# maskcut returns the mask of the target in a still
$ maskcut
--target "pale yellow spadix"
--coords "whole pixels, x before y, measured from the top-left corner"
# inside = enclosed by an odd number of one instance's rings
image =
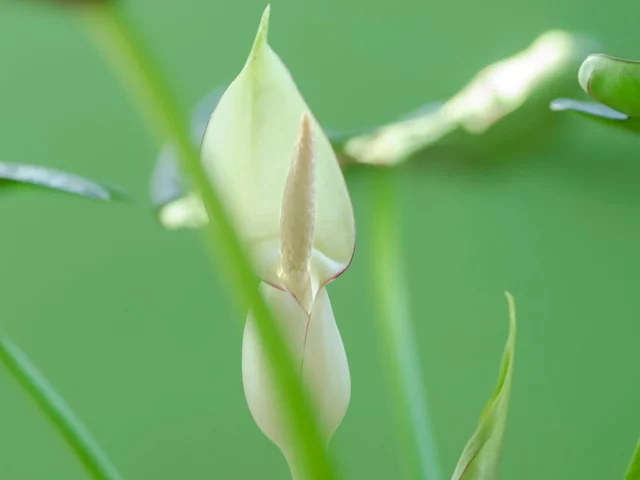
[[[310,270],[310,262],[313,248],[315,224],[316,196],[315,185],[316,153],[313,129],[309,115],[305,112],[302,118],[299,138],[285,186],[281,211],[281,268],[280,277],[284,285],[298,301],[307,313],[310,313],[315,293],[312,289]]]
[[[281,219],[286,184],[299,143],[301,119],[307,115],[303,124],[314,150],[315,219],[313,240],[309,265],[313,298],[320,287],[340,274],[350,264],[355,245],[355,227],[351,202],[339,165],[328,139],[306,104],[286,67],[267,43],[269,12],[269,6],[264,13],[250,54],[242,70],[225,92],[212,115],[204,136],[202,147],[202,158],[210,178],[221,192],[231,215],[252,256],[259,276],[266,282],[281,288],[287,288],[281,277],[282,261],[280,249],[282,242],[281,228],[287,226],[287,219]]]

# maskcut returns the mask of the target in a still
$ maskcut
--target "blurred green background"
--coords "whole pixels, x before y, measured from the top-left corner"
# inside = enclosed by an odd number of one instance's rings
[[[166,233],[157,223],[147,198],[148,178],[158,149],[121,86],[73,19],[62,11],[14,1],[0,10],[0,160],[39,163],[119,184],[135,196],[134,204],[101,204],[56,194],[0,192],[1,327],[28,353],[86,423],[128,479],[288,478],[287,467],[278,450],[256,428],[245,404],[240,376],[241,318],[221,277],[213,272],[195,231]],[[507,328],[506,288],[513,292],[518,303],[519,327],[515,375],[502,472],[502,479],[621,479],[640,431],[640,294],[640,139],[569,115],[533,150],[514,156],[500,168],[410,168],[399,171],[405,256],[423,368],[443,470],[449,475],[494,385]],[[392,119],[427,101],[446,98],[457,91],[483,66],[524,49],[541,32],[556,27],[595,35],[609,54],[640,58],[637,0],[591,3],[574,0],[455,2],[273,0],[270,42],[287,63],[317,118],[332,128],[355,128]],[[372,181],[365,171],[347,173],[357,218],[359,243],[352,267],[329,290],[349,357],[353,386],[350,409],[331,446],[348,478],[394,479],[400,477],[392,420],[376,338],[371,278]],[[136,0],[127,3],[187,106],[212,88],[233,78],[245,61],[265,2],[253,0],[238,2]],[[0,369],[0,479],[83,479],[85,474],[47,421]]]

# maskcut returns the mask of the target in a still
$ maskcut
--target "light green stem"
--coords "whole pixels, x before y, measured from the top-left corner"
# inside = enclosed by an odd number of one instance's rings
[[[119,1],[83,9],[83,17],[93,37],[111,61],[114,67],[124,78],[125,82],[141,105],[148,121],[157,128],[163,140],[170,140],[175,143],[185,172],[203,201],[210,219],[205,230],[207,245],[217,253],[216,260],[225,266],[224,271],[234,292],[240,300],[243,307],[249,307],[253,313],[257,327],[271,361],[271,365],[292,430],[297,440],[304,478],[328,480],[338,477],[324,445],[309,399],[301,387],[299,376],[272,315],[258,291],[256,278],[251,263],[224,207],[219,194],[208,180],[197,149],[193,145],[186,120],[187,116],[179,107],[165,79],[134,25],[127,16]]]
[[[374,206],[373,257],[375,290],[377,302],[379,339],[387,364],[390,394],[395,402],[400,441],[400,447],[405,478],[414,479],[440,480],[441,476],[424,387],[410,309],[410,302],[400,253],[399,226],[395,219],[398,214],[395,202],[393,171],[384,168],[374,173],[375,181],[372,190],[375,194]]]
[[[0,335],[0,360],[18,383],[29,395],[61,434],[92,478],[99,480],[122,480],[121,476],[89,432],[60,395],[56,392],[23,352],[6,337]]]
[[[633,453],[632,458],[624,478],[624,480],[640,480],[640,440],[639,440]]]

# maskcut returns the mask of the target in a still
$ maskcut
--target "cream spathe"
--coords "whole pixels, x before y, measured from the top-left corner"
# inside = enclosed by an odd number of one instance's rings
[[[212,115],[205,134],[202,147],[203,161],[211,180],[220,190],[236,226],[250,253],[258,275],[262,281],[259,288],[275,317],[293,359],[300,368],[300,377],[309,394],[317,415],[321,432],[328,443],[345,415],[350,397],[350,377],[346,354],[325,286],[341,274],[351,262],[355,246],[355,225],[351,202],[341,170],[328,139],[306,105],[289,72],[267,43],[269,8],[267,6],[250,54],[243,69],[224,94]],[[296,449],[264,347],[250,312],[243,337],[242,368],[245,393],[250,410],[258,426],[281,449],[296,476]]]

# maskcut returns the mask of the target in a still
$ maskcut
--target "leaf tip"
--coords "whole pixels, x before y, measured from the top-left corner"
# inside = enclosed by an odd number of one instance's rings
[[[581,87],[587,94],[591,95],[589,88],[589,83],[593,73],[597,66],[598,60],[604,55],[600,54],[592,54],[587,57],[582,64],[579,69],[578,74],[578,81]]]
[[[566,100],[561,98],[557,99],[554,99],[549,105],[550,110],[555,111],[564,111],[568,109],[568,104]]]
[[[508,342],[513,349],[513,343],[515,342],[516,324],[516,307],[515,298],[508,289],[505,293],[506,298],[507,298],[509,314],[509,323],[510,329]]]
[[[257,55],[262,47],[267,44],[269,22],[271,6],[268,3],[263,12],[258,29],[249,57],[248,63],[250,63]]]

